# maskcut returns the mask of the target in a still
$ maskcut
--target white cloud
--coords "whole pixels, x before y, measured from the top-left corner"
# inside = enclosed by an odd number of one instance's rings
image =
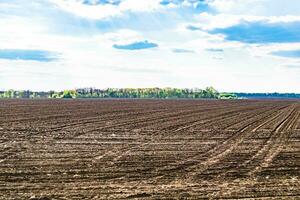
[[[300,43],[291,43],[287,44],[283,43],[284,44],[277,44],[259,45],[249,45],[248,47],[250,52],[252,56],[257,57],[272,58],[270,59],[276,60],[280,63],[288,63],[293,61],[298,60],[300,61],[300,58],[295,57],[295,58],[282,57],[271,54],[274,52],[283,51],[288,51],[299,50],[300,48]]]
[[[129,29],[120,29],[115,32],[111,32],[96,36],[96,37],[109,40],[113,42],[124,43],[128,43],[144,39],[142,34],[136,31]]]
[[[220,13],[235,14],[249,15],[272,16],[296,15],[298,15],[300,11],[300,5],[297,1],[289,0],[207,0],[208,4],[218,12]]]
[[[216,9],[218,11],[222,13],[226,13],[231,12],[229,13],[236,12],[244,12],[246,9],[247,8],[250,10],[256,9],[256,7],[260,7],[259,6],[262,2],[267,0],[211,0],[213,1],[208,1],[208,4],[212,7]],[[252,9],[249,9],[250,8]]]
[[[239,23],[244,22],[255,22],[276,23],[296,22],[300,22],[300,16],[293,15],[281,16],[267,16],[249,15],[245,15],[223,14],[212,14],[205,12],[195,16],[196,23],[193,23],[189,24],[202,29],[205,30],[209,30],[217,28],[224,28],[239,24]],[[188,24],[185,25],[186,27]]]
[[[125,0],[120,3],[119,8],[122,11],[136,11],[140,12],[147,11],[153,11],[159,9],[164,7],[160,5],[160,1],[162,0],[150,0],[152,1],[146,0]]]
[[[60,8],[68,12],[70,12],[76,14],[80,16],[89,18],[94,19],[101,19],[106,18],[111,16],[120,15],[121,13],[119,9],[115,6],[110,4],[102,5],[94,5],[94,6],[82,4],[81,2],[68,0],[67,1],[63,0],[49,0],[54,3]]]
[[[114,16],[119,16],[123,14],[123,13],[127,11],[138,12],[149,12],[157,10],[162,8],[164,7],[160,4],[160,0],[125,0],[121,1],[119,5],[109,4],[87,5],[82,3],[81,1],[71,0],[49,0],[52,2],[62,9],[71,13],[84,17],[92,19],[105,19]]]

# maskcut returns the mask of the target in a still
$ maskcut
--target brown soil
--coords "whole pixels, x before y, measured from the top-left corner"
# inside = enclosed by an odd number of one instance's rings
[[[70,199],[218,199],[300,199],[300,102],[275,100],[248,100],[226,101],[202,100],[0,100],[0,199],[8,200],[13,199],[57,200]]]

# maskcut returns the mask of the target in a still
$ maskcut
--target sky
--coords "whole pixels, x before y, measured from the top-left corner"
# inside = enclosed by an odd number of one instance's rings
[[[0,90],[14,89],[49,90],[60,90],[87,87],[103,88],[112,87],[132,87],[136,88],[151,87],[203,88],[210,86],[224,92],[293,92],[300,93],[300,2],[296,0],[29,0],[0,0]]]

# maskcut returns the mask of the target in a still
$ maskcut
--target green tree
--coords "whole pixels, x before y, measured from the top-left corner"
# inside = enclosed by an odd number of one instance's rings
[[[65,90],[61,96],[61,98],[76,98],[77,94],[76,96],[76,91],[74,90]]]
[[[237,95],[236,94],[228,93],[220,93],[218,97],[220,99],[238,99]]]
[[[15,93],[14,90],[9,90],[5,92],[4,93],[4,97],[7,98],[14,98],[15,97]]]
[[[205,89],[207,98],[218,98],[219,92],[215,89],[212,87],[208,87]]]

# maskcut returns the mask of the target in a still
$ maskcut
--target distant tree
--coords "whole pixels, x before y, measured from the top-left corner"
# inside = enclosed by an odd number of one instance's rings
[[[205,89],[207,98],[218,98],[219,92],[215,89],[212,87],[208,87]]]
[[[30,98],[40,98],[40,94],[39,96],[38,92],[33,92],[30,94]]]
[[[218,97],[220,99],[238,99],[238,96],[236,94],[230,93],[220,93]]]
[[[74,90],[65,90],[61,96],[61,98],[76,98],[76,91]]]
[[[15,94],[14,90],[9,90],[5,92],[4,93],[4,98],[15,98]]]
[[[51,98],[60,98],[60,97],[59,93],[55,93],[57,92],[53,93],[50,97]]]

